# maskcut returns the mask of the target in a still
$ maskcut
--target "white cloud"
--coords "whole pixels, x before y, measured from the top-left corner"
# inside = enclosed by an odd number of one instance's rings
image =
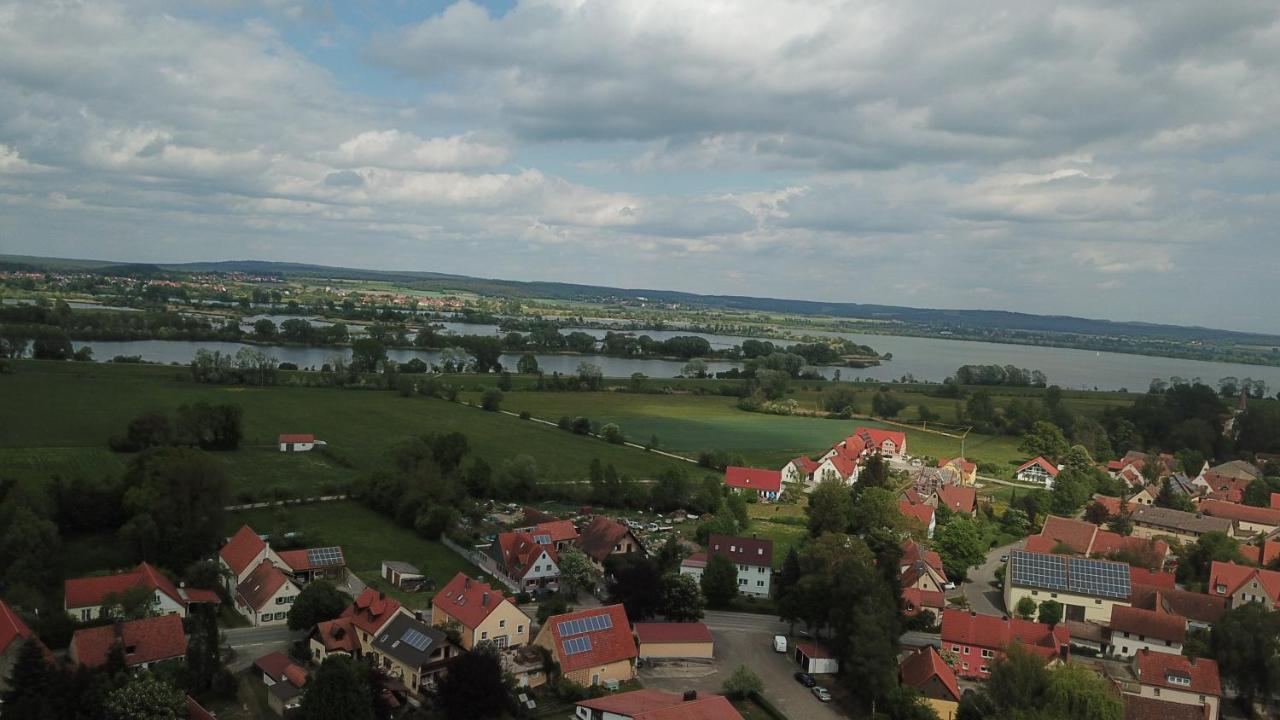
[[[457,170],[490,167],[506,163],[511,157],[510,149],[499,143],[482,140],[474,133],[424,139],[413,134],[392,129],[388,130],[363,132],[341,143],[336,151],[321,153],[319,158],[338,167],[378,167],[411,170]]]

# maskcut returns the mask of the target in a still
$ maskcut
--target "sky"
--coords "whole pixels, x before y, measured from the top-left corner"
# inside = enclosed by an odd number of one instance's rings
[[[0,2],[0,252],[145,262],[257,259],[715,293],[929,307],[1001,309],[1275,332],[1280,250],[1280,4],[1272,0],[973,0],[744,0],[264,1]]]

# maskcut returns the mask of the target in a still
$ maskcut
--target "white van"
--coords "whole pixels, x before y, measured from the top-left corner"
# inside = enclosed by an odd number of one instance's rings
[[[787,653],[787,638],[783,635],[775,635],[773,642],[775,652],[782,653]]]

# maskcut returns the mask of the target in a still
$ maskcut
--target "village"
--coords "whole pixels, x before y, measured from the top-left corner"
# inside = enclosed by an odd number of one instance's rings
[[[188,658],[196,618],[233,610],[243,627],[221,631],[228,666],[258,679],[274,714],[295,716],[327,660],[344,655],[374,670],[376,691],[389,716],[435,705],[444,679],[470,657],[489,658],[509,683],[493,685],[519,713],[542,717],[544,703],[583,720],[602,718],[730,720],[751,717],[840,717],[845,713],[835,675],[846,652],[835,628],[807,622],[807,614],[784,609],[798,578],[769,538],[710,533],[700,542],[672,529],[700,518],[681,510],[648,524],[588,508],[560,517],[529,506],[493,506],[494,532],[484,543],[453,549],[482,572],[439,577],[398,557],[382,561],[382,581],[402,593],[433,593],[427,606],[414,608],[348,572],[343,547],[273,548],[273,539],[243,525],[216,552],[219,588],[185,587],[145,561],[129,573],[66,580],[63,611],[76,622],[100,623],[74,631],[64,661],[73,666],[151,671]],[[964,694],[980,691],[998,663],[1012,654],[1088,669],[1121,694],[1127,718],[1218,720],[1228,691],[1215,660],[1206,657],[1208,632],[1230,609],[1255,605],[1271,612],[1280,600],[1280,493],[1270,494],[1270,507],[1245,505],[1245,492],[1264,473],[1258,465],[1237,460],[1188,474],[1169,456],[1132,452],[1099,468],[1128,489],[1123,497],[1094,496],[1085,510],[1072,516],[1046,515],[1038,532],[989,548],[957,577],[950,577],[939,540],[949,524],[984,513],[976,464],[960,457],[925,464],[910,455],[906,432],[860,426],[824,453],[798,457],[779,470],[730,466],[724,471],[722,492],[759,507],[808,502],[810,515],[830,494],[877,482],[893,489],[897,518],[884,522],[898,545],[893,580],[901,624],[895,680],[943,720],[955,720]],[[629,617],[633,601],[611,575],[632,572],[626,561],[661,556],[674,572],[660,584],[686,588],[692,597]],[[1232,560],[1204,557],[1202,592],[1179,583],[1173,545],[1194,545],[1208,535],[1239,543]],[[0,600],[0,678],[8,678],[24,645],[40,646],[39,638]],[[320,622],[301,628],[294,619],[310,587],[321,583],[346,597]],[[1063,467],[1036,456],[1016,469],[1018,485],[1051,489]],[[283,434],[279,451],[299,454],[324,445],[312,435]],[[727,591],[733,609],[704,609],[705,601]],[[1178,494],[1187,510],[1161,506],[1161,493]],[[215,718],[188,695],[189,717]]]

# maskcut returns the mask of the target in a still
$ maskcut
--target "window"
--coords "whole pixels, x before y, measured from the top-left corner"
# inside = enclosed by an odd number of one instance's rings
[[[1155,697],[1159,697],[1161,693],[1160,688],[1153,688],[1153,693]]]
[[[524,626],[522,624],[517,626],[517,634],[523,634],[524,630]]]
[[[505,619],[501,619],[499,622],[499,626],[500,628],[504,628],[506,627],[506,623]]]
[[[969,668],[969,666],[967,662],[963,663],[962,664],[962,669],[967,671]]]
[[[759,587],[763,587],[765,583],[764,582],[763,580],[758,580],[756,584],[758,588]]]
[[[85,609],[81,611],[81,621],[87,621],[92,619],[92,609]]]
[[[746,579],[739,578],[738,583],[740,586],[744,586],[748,583]]]
[[[1034,595],[1038,595],[1038,591],[1036,590],[1032,590],[1031,593],[1034,597]]]
[[[481,640],[484,640],[488,638],[488,634],[487,631],[482,631],[481,636]]]
[[[1059,594],[1055,593],[1051,593],[1051,598],[1057,598]]]
[[[956,645],[952,645],[951,648],[952,652],[956,653],[960,652],[960,646]]]
[[[963,650],[963,654],[965,655],[969,655],[970,653],[970,647],[966,646]]]
[[[1102,600],[1100,599],[1095,599],[1095,604],[1100,605],[1102,604]]]
[[[991,650],[987,649],[982,649],[981,654],[984,659],[988,659],[993,658],[994,654]]]
[[[980,667],[980,671],[983,673],[988,673],[989,671],[988,666],[984,664]]]

